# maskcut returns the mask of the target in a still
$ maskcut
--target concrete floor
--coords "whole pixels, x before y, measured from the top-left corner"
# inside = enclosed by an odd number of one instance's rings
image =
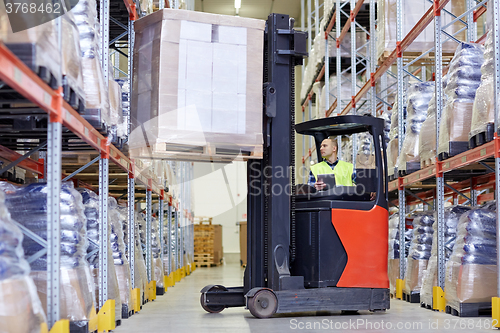
[[[459,318],[443,313],[435,312],[421,308],[416,304],[412,304],[397,300],[391,301],[391,309],[384,313],[361,312],[355,315],[342,315],[335,313],[316,315],[309,313],[290,315],[276,315],[271,319],[256,319],[245,308],[234,308],[226,309],[218,314],[209,314],[200,307],[200,291],[206,284],[221,284],[228,287],[242,285],[243,269],[237,264],[229,264],[218,267],[208,268],[199,268],[167,291],[165,295],[157,297],[156,301],[145,304],[140,313],[122,321],[122,325],[114,331],[117,333],[168,332],[221,332],[242,333],[246,332],[259,333],[298,331],[309,332],[342,331],[353,330],[361,332],[411,331],[430,332],[451,332],[458,331],[469,332],[484,331],[491,327],[491,318],[487,317],[473,318]]]

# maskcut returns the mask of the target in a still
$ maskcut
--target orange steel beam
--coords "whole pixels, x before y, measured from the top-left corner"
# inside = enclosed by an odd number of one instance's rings
[[[44,164],[29,158],[24,160],[17,164],[17,166],[28,171],[35,173],[39,175],[43,175],[44,171]],[[23,155],[11,150],[6,147],[0,145],[0,157],[4,159],[12,162],[23,156]]]
[[[334,22],[335,24],[336,16],[336,9],[333,14],[332,18],[329,24],[326,29],[325,34],[325,39],[327,39],[329,34],[333,28]]]
[[[401,42],[399,46],[395,49],[392,52],[374,74],[374,78],[375,82],[389,69],[396,60],[399,52],[403,53],[404,51],[433,20],[435,10],[442,10],[450,0],[440,0],[437,8],[431,7]],[[357,103],[371,88],[371,82],[367,81],[365,85],[360,90],[356,95],[353,102]],[[352,101],[344,109],[341,113],[341,115],[347,114],[352,108]]]
[[[476,22],[478,18],[484,14],[486,12],[487,8],[483,6],[481,6],[481,7],[474,11],[473,17],[473,21]]]

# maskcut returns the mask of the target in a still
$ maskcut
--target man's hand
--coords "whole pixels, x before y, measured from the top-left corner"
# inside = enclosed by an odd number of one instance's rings
[[[376,192],[371,192],[370,195],[370,201],[375,200],[376,196]]]
[[[318,190],[324,190],[326,187],[327,186],[323,181],[319,180],[320,181],[317,181],[314,185],[316,189],[316,190],[320,191]]]

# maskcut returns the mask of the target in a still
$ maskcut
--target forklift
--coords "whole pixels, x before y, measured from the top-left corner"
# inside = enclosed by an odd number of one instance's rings
[[[306,54],[306,34],[293,29],[293,20],[286,15],[271,14],[267,20],[264,42],[263,134],[264,150],[263,159],[247,161],[248,192],[247,197],[247,264],[244,274],[244,287],[227,287],[220,285],[208,285],[201,290],[200,304],[209,313],[217,313],[229,307],[247,307],[256,318],[268,318],[277,313],[292,313],[316,311],[384,311],[390,307],[389,284],[387,273],[388,241],[388,204],[386,148],[383,133],[384,121],[378,118],[352,115],[332,117],[295,124],[294,67],[301,64]],[[370,169],[356,169],[356,186],[337,186],[325,191],[319,191],[306,184],[295,185],[295,132],[313,137],[319,161],[323,160],[319,148],[324,138],[369,133],[375,157],[375,167]],[[370,196],[375,191],[375,200]]]

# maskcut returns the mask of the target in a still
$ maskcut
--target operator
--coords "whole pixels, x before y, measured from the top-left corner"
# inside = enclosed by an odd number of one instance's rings
[[[338,144],[336,138],[330,137],[322,141],[320,149],[320,153],[324,160],[312,166],[311,167],[308,184],[316,188],[316,190],[324,190],[327,185],[321,181],[317,181],[317,176],[320,174],[335,174],[335,184],[341,186],[354,186],[355,178],[355,172],[353,168],[353,164],[339,160],[337,159],[338,149]]]

